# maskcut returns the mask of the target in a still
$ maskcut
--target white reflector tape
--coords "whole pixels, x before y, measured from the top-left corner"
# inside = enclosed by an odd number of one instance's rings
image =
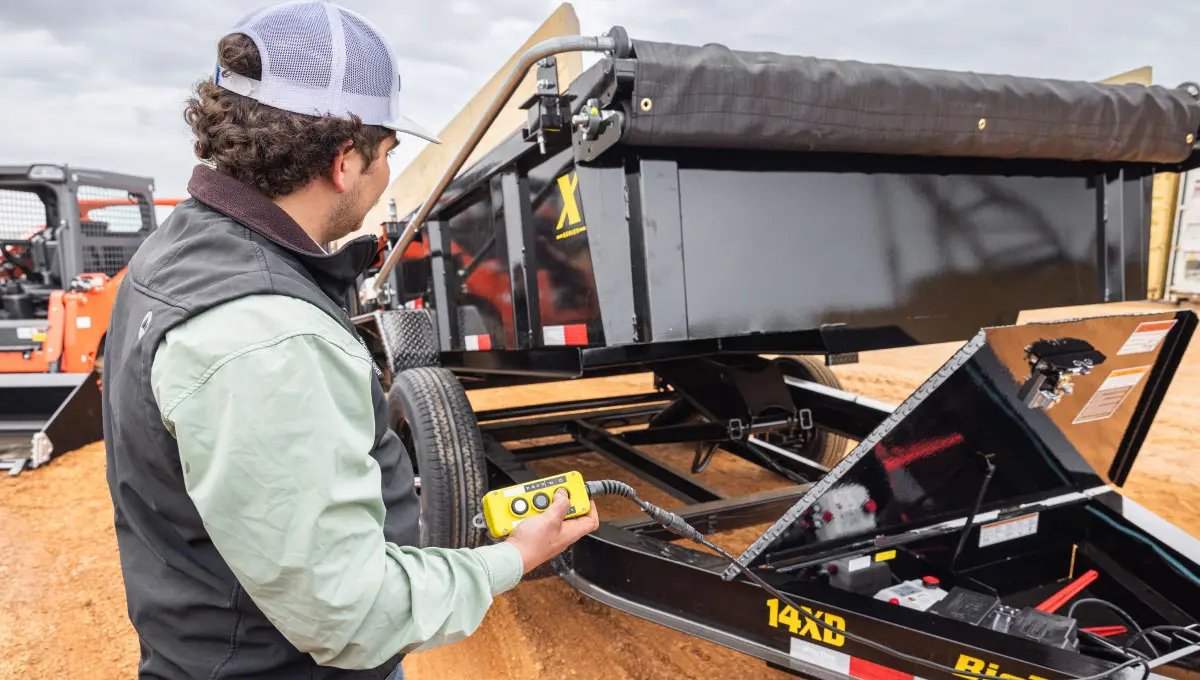
[[[473,335],[465,336],[464,341],[466,351],[484,351],[492,349],[490,339],[490,335],[485,334],[481,335]]]
[[[790,641],[790,655],[795,658],[818,667],[845,675],[849,675],[851,657],[846,654],[793,637]]]
[[[583,324],[569,324],[571,325],[549,326],[543,326],[543,341],[546,346],[582,346],[588,344],[587,326]]]
[[[826,647],[793,637],[790,641],[790,655],[795,659],[817,667],[859,680],[923,680],[917,676],[869,661]]]

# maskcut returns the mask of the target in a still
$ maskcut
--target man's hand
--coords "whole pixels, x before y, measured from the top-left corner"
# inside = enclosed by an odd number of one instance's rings
[[[599,524],[597,509],[594,501],[586,515],[568,520],[564,519],[570,507],[569,493],[560,487],[556,492],[551,506],[544,512],[522,521],[513,531],[507,541],[520,551],[526,574],[557,555],[585,535],[595,530]]]

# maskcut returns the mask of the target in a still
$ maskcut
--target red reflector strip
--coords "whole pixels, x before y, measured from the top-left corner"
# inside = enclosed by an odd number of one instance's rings
[[[845,676],[849,676],[858,680],[922,680],[917,676],[903,672],[838,651],[832,648],[792,637],[790,641],[790,656],[805,663]]]
[[[484,351],[492,349],[490,337],[487,333],[482,335],[473,335],[465,336],[464,341],[466,351]]]
[[[584,323],[558,326],[543,326],[543,341],[546,346],[584,346],[588,344],[587,327]]]
[[[913,675],[905,673],[856,657],[851,657],[849,665],[849,675],[858,680],[913,680]]]

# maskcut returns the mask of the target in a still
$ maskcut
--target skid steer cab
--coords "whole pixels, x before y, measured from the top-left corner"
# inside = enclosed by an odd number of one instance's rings
[[[56,165],[37,164],[21,166],[0,166],[0,470],[7,469],[10,475],[48,463],[51,458],[102,438],[99,379],[104,339],[113,302],[130,258],[157,224],[154,205],[174,205],[178,200],[154,200],[153,179]]]

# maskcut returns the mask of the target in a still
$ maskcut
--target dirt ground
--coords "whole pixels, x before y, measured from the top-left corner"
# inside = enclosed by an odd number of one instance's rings
[[[135,677],[139,644],[126,616],[101,444],[62,456],[47,467],[0,481],[0,679],[82,677],[97,680]],[[413,655],[404,665],[413,680],[480,678],[504,680],[550,677],[621,679],[742,677],[785,678],[755,659],[615,611],[583,598],[556,578],[525,583],[497,600],[478,632],[462,643]],[[1200,431],[1200,340],[1194,342],[1165,400],[1124,493],[1192,534],[1200,537],[1200,467],[1188,464]],[[846,389],[898,404],[957,349],[957,343],[864,354],[859,364],[835,368]],[[475,392],[471,400],[479,409],[643,391],[650,385],[645,375],[599,381]],[[786,484],[776,476],[721,453],[699,478],[726,493],[742,493]],[[582,456],[541,466],[539,472],[578,468],[587,477],[605,476],[636,482],[627,474],[596,457]],[[653,454],[685,470],[691,453],[659,447]],[[727,548],[742,549],[756,534],[745,531],[717,537]],[[620,501],[600,503],[602,517],[611,518],[636,512]],[[1163,306],[1125,305],[1103,311],[1163,310]],[[647,493],[646,499],[668,507],[675,504],[669,497]],[[1062,317],[1099,313],[1091,309],[1056,311]]]

